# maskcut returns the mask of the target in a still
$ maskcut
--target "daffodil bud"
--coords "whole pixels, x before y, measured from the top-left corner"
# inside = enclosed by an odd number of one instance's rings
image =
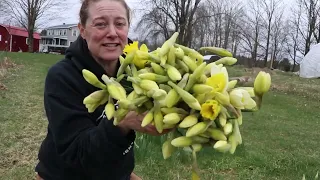
[[[239,87],[234,89],[241,89],[245,90],[249,93],[251,97],[255,97],[254,87],[253,89],[253,87]]]
[[[256,78],[254,82],[254,91],[256,95],[260,95],[261,96],[267,92],[270,88],[271,84],[271,78],[270,74],[263,71],[260,71]]]
[[[170,139],[166,141],[165,141],[162,146],[162,151],[163,157],[164,159],[168,159],[176,149],[171,143],[171,139]]]
[[[230,65],[228,66],[234,65],[237,61],[237,59],[232,57],[225,57],[223,58],[222,58],[218,60],[215,62],[217,65],[221,64],[226,65]]]
[[[215,99],[221,104],[225,106],[231,105],[230,104],[230,98],[228,93],[226,92],[222,93],[216,92],[215,95]]]
[[[232,53],[229,51],[223,48],[215,47],[202,47],[201,46],[200,51],[207,51],[222,57],[233,57]]]

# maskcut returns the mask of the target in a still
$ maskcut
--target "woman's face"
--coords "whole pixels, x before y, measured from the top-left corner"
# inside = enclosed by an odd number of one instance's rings
[[[126,9],[124,7],[120,2],[103,0],[96,3],[89,4],[88,13],[88,19],[84,28],[83,25],[79,25],[80,27],[81,36],[86,40],[88,44],[88,48],[94,58],[100,61],[112,61],[117,60],[122,53],[124,47],[127,43],[127,38],[129,26],[128,22]]]

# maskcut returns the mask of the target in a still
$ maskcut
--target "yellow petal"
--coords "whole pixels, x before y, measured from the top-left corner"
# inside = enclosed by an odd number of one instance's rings
[[[138,46],[138,41],[133,41],[135,42],[125,45],[125,47],[123,51],[124,54],[128,54],[133,51],[135,51],[139,49]]]
[[[207,101],[203,104],[202,105],[200,113],[201,113],[202,117],[212,120],[215,120],[219,114],[221,110],[221,108],[219,104],[216,100],[209,100]]]
[[[147,46],[145,45],[147,44],[142,44],[140,48],[141,51],[148,52],[149,51]]]
[[[211,106],[208,104],[204,103],[202,106],[201,111],[202,116],[205,118],[209,119],[212,117],[212,113],[213,114],[211,110]]]
[[[226,67],[222,67],[221,70],[221,71],[224,75],[224,79],[225,83],[223,90],[223,92],[227,90],[228,86],[229,79],[228,74]]]
[[[139,69],[143,69],[145,66],[147,62],[147,60],[145,60],[141,59],[136,56],[135,56],[133,60],[134,65]]]
[[[206,84],[207,85],[208,85],[214,88],[213,92],[222,92],[226,89],[228,81],[227,82],[227,78],[226,78],[224,73],[220,72],[220,73],[214,75],[207,79]]]

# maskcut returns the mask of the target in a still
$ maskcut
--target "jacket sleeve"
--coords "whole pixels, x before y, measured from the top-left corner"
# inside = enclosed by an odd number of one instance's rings
[[[84,168],[90,166],[106,166],[114,164],[124,159],[125,153],[124,153],[130,145],[131,147],[135,138],[135,133],[132,129],[127,135],[122,134],[119,128],[113,125],[113,121],[111,120],[104,119],[97,125],[92,121],[91,116],[83,104],[83,95],[76,90],[73,85],[57,74],[53,74],[49,72],[47,77],[44,98],[44,102],[46,113],[49,123],[49,130],[53,137],[58,153],[64,161],[66,163],[72,167],[77,168]]]

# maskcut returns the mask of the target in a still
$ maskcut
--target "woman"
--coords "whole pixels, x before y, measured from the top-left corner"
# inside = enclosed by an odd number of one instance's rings
[[[47,136],[41,146],[39,153],[39,162],[35,169],[38,174],[38,179],[53,180],[83,180],[87,179],[94,180],[116,180],[141,179],[133,174],[134,164],[133,146],[135,138],[135,131],[155,135],[159,135],[153,126],[141,127],[143,116],[130,111],[118,126],[113,126],[113,121],[105,119],[104,106],[99,107],[94,113],[88,113],[83,103],[83,99],[88,95],[98,89],[86,82],[82,76],[82,70],[87,69],[95,74],[99,79],[104,74],[114,77],[119,67],[119,63],[118,58],[122,53],[124,46],[128,43],[129,15],[129,9],[124,0],[84,0],[81,7],[79,28],[81,35],[70,47],[67,51],[64,59],[51,67],[46,77],[44,99],[45,108],[49,123]]]

